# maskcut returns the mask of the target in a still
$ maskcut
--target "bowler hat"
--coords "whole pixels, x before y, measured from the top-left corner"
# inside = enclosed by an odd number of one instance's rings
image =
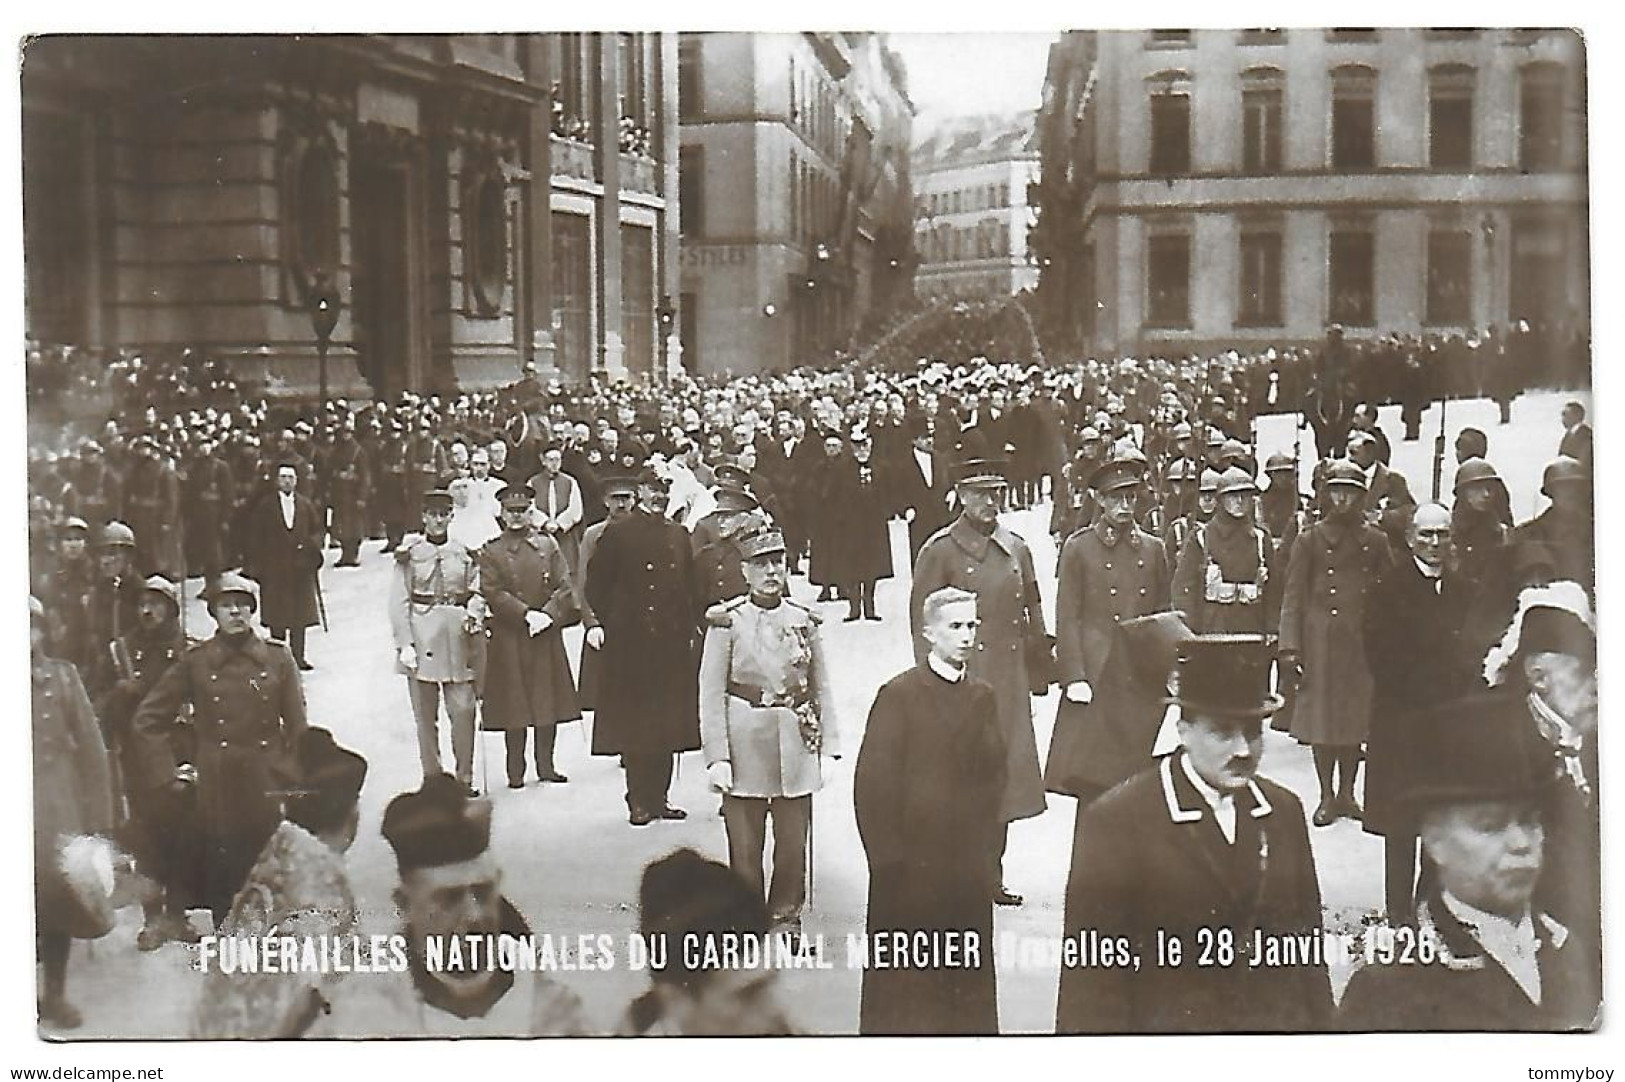
[[[1185,717],[1257,718],[1276,713],[1284,703],[1282,697],[1269,691],[1269,676],[1275,650],[1270,641],[1261,635],[1201,635],[1181,643],[1175,670],[1175,689],[1167,700],[1179,706]]]

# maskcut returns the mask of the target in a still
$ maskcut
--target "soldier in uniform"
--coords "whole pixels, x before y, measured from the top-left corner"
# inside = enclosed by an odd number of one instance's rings
[[[385,533],[384,553],[393,552],[401,542],[405,531],[408,511],[408,482],[410,466],[407,456],[411,444],[402,434],[400,422],[392,422],[391,432],[380,442],[378,485],[375,509]]]
[[[168,786],[174,797],[187,797],[188,786],[195,786],[197,826],[201,834],[202,900],[220,922],[259,852],[280,821],[282,810],[272,769],[307,725],[303,693],[296,664],[282,645],[261,640],[252,629],[259,587],[241,574],[226,573],[205,596],[218,629],[211,639],[188,651],[179,664],[171,667],[140,703],[131,724],[135,755],[142,765],[133,773],[153,785]],[[190,764],[177,755],[172,737],[175,720],[186,703],[192,707],[197,754]]]
[[[1321,896],[1301,803],[1288,789],[1258,776],[1264,720],[1282,701],[1268,691],[1271,647],[1261,635],[1191,638],[1180,647],[1174,696],[1180,747],[1091,804],[1079,819],[1063,924],[1069,937],[1089,930],[1105,937],[1126,937],[1143,966],[1081,965],[1062,969],[1056,1028],[1059,1033],[1122,1033],[1300,1031],[1326,1026],[1333,1014],[1330,983],[1324,962],[1275,967],[1254,956],[1255,937],[1319,935],[1322,930]],[[1171,967],[1156,964],[1161,938],[1172,935],[1200,950],[1205,930],[1208,965]]]
[[[1268,484],[1259,501],[1261,524],[1267,529],[1273,541],[1276,555],[1283,555],[1290,551],[1291,543],[1307,524],[1306,501],[1297,489],[1297,462],[1283,452],[1270,455],[1265,464],[1265,473]]]
[[[136,542],[134,532],[125,524],[113,521],[102,529],[97,557],[98,573],[88,594],[86,624],[88,639],[78,651],[88,692],[98,694],[114,681],[110,651],[112,644],[137,625],[137,614],[144,587],[133,566]]]
[[[1298,685],[1291,735],[1311,747],[1320,785],[1320,801],[1312,819],[1317,827],[1329,825],[1342,815],[1360,816],[1354,793],[1361,744],[1368,733],[1374,679],[1368,663],[1362,631],[1368,592],[1392,563],[1387,537],[1364,521],[1365,476],[1358,466],[1339,459],[1326,468],[1324,489],[1325,517],[1299,535],[1289,556],[1280,622],[1280,653],[1283,678]]]
[[[503,534],[479,550],[480,586],[491,613],[491,637],[484,689],[483,728],[504,731],[507,784],[512,789],[524,788],[526,735],[533,732],[533,766],[540,782],[563,783],[568,779],[557,771],[554,760],[557,726],[582,717],[562,638],[563,629],[576,623],[580,611],[570,566],[553,536],[531,530],[530,513],[536,493],[526,485],[501,492]]]
[[[1194,633],[1274,633],[1275,623],[1267,603],[1266,588],[1271,579],[1275,548],[1267,532],[1252,519],[1257,488],[1245,469],[1232,465],[1221,474],[1219,492],[1220,511],[1208,523],[1195,526],[1188,535],[1174,574],[1172,597],[1174,607],[1184,613],[1188,624]]]
[[[120,515],[122,508],[121,481],[116,471],[105,461],[103,447],[95,441],[88,441],[82,449],[83,460],[71,480],[71,484],[65,493],[65,505],[68,512],[84,519],[96,531]]]
[[[1378,527],[1391,540],[1396,550],[1403,548],[1405,526],[1417,503],[1402,475],[1383,465],[1378,456],[1379,446],[1371,433],[1356,429],[1350,433],[1348,439],[1348,458],[1363,472],[1366,483],[1364,510],[1368,523]]]
[[[115,681],[96,701],[96,712],[115,754],[114,766],[122,771],[121,788],[128,801],[129,818],[124,841],[150,886],[141,899],[145,923],[135,939],[138,950],[152,951],[171,939],[196,940],[184,917],[186,909],[196,898],[197,828],[186,795],[170,792],[168,776],[152,778],[141,775],[143,760],[130,726],[138,705],[191,646],[180,625],[181,588],[159,575],[147,578],[139,604],[137,624],[113,645]],[[194,732],[189,718],[175,717],[168,726],[169,741],[178,761],[191,762],[195,759]]]
[[[1042,814],[1046,804],[1032,721],[1031,700],[1035,682],[1028,670],[1029,644],[1043,641],[1045,626],[1031,553],[1025,542],[997,522],[1005,480],[1000,462],[973,459],[962,462],[955,490],[962,510],[959,519],[933,536],[922,549],[914,572],[909,606],[916,664],[923,666],[930,647],[922,636],[924,598],[946,585],[977,594],[981,633],[970,662],[970,674],[994,687],[1007,757],[1006,786],[1000,812],[1005,823]],[[1002,886],[995,899],[1001,905],[1020,905],[1022,898]]]
[[[180,507],[180,485],[174,468],[165,460],[154,441],[149,437],[140,437],[134,442],[137,458],[124,484],[124,502],[126,518],[137,537],[136,570],[144,574],[157,572],[177,581],[181,579],[185,570],[182,550]]]
[[[356,439],[353,419],[346,421],[339,439],[327,456],[326,469],[328,503],[332,506],[332,533],[342,549],[336,567],[357,567],[360,546],[368,531],[367,514],[367,499],[371,486],[369,466],[364,448]]]
[[[489,943],[504,935],[525,942],[534,932],[502,891],[502,870],[490,848],[492,804],[485,798],[469,798],[463,785],[446,774],[427,779],[419,790],[398,795],[386,806],[381,831],[394,853],[400,883],[392,895],[403,920],[397,930],[406,943],[406,972],[367,975],[350,980],[309,1033],[319,1037],[422,1037],[571,1036],[587,1033],[578,999],[541,968],[487,966],[485,954],[463,954],[463,964],[431,969],[427,959],[427,944],[475,937]]]
[[[189,511],[186,520],[187,561],[189,571],[201,573],[210,582],[230,565],[228,530],[235,510],[236,486],[230,467],[213,442],[205,442],[199,449],[199,454],[188,472],[186,498]]]
[[[1064,691],[1059,701],[1046,778],[1051,791],[1079,797],[1080,809],[1104,789],[1084,790],[1067,781],[1082,749],[1105,723],[1093,708],[1094,684],[1106,675],[1105,666],[1117,626],[1124,622],[1169,609],[1170,573],[1162,545],[1135,523],[1135,505],[1144,490],[1146,463],[1137,453],[1120,455],[1099,467],[1090,482],[1103,511],[1095,525],[1076,531],[1065,543],[1058,558],[1056,676]]]
[[[651,465],[638,476],[639,507],[604,530],[585,575],[586,596],[603,634],[592,749],[595,755],[619,755],[627,776],[626,800],[631,824],[642,827],[658,819],[684,819],[687,813],[667,803],[674,754],[699,748],[697,689],[699,625],[702,613],[701,592],[687,531],[666,517],[668,484]]]
[[[1537,517],[1516,527],[1511,534],[1510,543],[1514,548],[1551,566],[1551,580],[1568,580],[1580,583],[1590,595],[1594,588],[1593,514],[1590,470],[1577,460],[1559,457],[1543,469],[1541,493],[1551,499],[1551,505]]]
[[[89,526],[83,518],[68,517],[56,531],[56,547],[34,570],[33,596],[39,598],[50,615],[49,640],[52,656],[69,661],[81,668],[85,667],[88,638],[88,599],[98,571],[89,550]]]
[[[731,480],[719,484],[713,498],[717,508],[697,522],[691,536],[697,573],[703,590],[703,600],[707,606],[745,595],[747,588],[737,541],[743,532],[766,520],[752,492]]]
[[[424,536],[406,538],[396,554],[397,568],[390,578],[388,606],[397,656],[397,671],[405,676],[417,729],[421,768],[425,779],[442,773],[438,719],[442,696],[451,722],[452,744],[458,779],[472,791],[477,679],[483,646],[485,603],[480,594],[480,577],[474,554],[461,542],[450,538],[451,496],[443,491],[432,491],[423,497]]]
[[[722,794],[731,868],[765,898],[772,922],[797,929],[807,890],[806,844],[811,818],[812,795],[827,782],[843,749],[820,632],[821,617],[788,597],[788,573],[782,533],[765,527],[739,541],[749,593],[720,607],[705,636],[699,679],[701,744],[711,785]],[[772,816],[774,851],[771,885],[764,878],[763,860],[768,816]]]

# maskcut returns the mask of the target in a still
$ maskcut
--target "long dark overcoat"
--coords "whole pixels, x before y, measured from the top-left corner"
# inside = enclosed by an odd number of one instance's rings
[[[599,755],[650,754],[695,750],[699,747],[698,701],[699,625],[702,608],[688,531],[664,517],[639,510],[605,527],[585,576],[588,603],[606,633],[600,660],[592,750]]]
[[[107,835],[113,827],[113,799],[109,760],[91,705],[73,664],[50,658],[38,660],[32,668],[32,682],[35,893],[39,930],[73,933],[78,909],[57,862],[63,840],[83,834]]]
[[[296,494],[293,527],[288,529],[283,520],[277,492],[263,493],[248,514],[245,545],[245,572],[261,586],[260,621],[268,628],[275,629],[312,627],[319,622],[316,594],[316,576],[323,559],[321,544],[323,530],[316,507],[307,497]]]
[[[482,704],[482,728],[489,730],[512,730],[580,719],[581,710],[562,638],[563,629],[579,619],[579,608],[571,571],[557,543],[545,535],[506,532],[478,550],[480,590],[490,609],[490,636],[487,653]],[[524,615],[532,610],[544,613],[554,621],[546,631],[531,636]]]

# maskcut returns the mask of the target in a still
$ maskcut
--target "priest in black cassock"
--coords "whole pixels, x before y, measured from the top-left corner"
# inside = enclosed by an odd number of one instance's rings
[[[925,597],[921,631],[930,648],[924,662],[894,678],[880,689],[870,713],[853,780],[855,811],[870,870],[867,928],[870,938],[901,931],[918,943],[921,933],[946,943],[945,933],[958,933],[962,965],[864,970],[859,1029],[862,1034],[993,1034],[998,1026],[992,935],[993,896],[999,887],[1004,824],[1001,812],[1006,757],[994,689],[969,675],[966,663],[975,646],[978,625],[976,595],[949,585]]]

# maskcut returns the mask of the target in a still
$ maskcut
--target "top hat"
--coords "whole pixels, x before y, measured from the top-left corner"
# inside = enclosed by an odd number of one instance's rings
[[[1538,798],[1548,792],[1557,774],[1551,750],[1540,737],[1523,696],[1499,691],[1481,691],[1442,703],[1425,712],[1419,725],[1413,727],[1411,765],[1398,799],[1412,807],[1491,800]]]
[[[1204,716],[1239,719],[1264,717],[1279,711],[1285,700],[1270,691],[1269,678],[1275,651],[1270,641],[1261,635],[1202,635],[1193,637],[1180,645],[1175,672],[1175,689],[1167,700],[1178,705],[1185,717]]]
[[[454,864],[473,859],[485,852],[489,846],[492,808],[488,800],[468,797],[464,784],[444,773],[425,779],[419,789],[398,795],[387,805],[380,830],[394,851],[399,869],[404,872],[416,868]]]

